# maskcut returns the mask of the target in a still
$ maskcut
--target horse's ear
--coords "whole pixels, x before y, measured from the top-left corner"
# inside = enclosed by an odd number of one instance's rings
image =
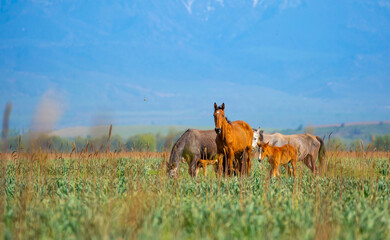
[[[260,133],[260,126],[257,130],[257,133]]]
[[[223,102],[222,104],[222,110],[226,109],[225,108],[225,104]]]
[[[215,101],[214,103],[214,110],[216,110],[218,106],[217,105]]]

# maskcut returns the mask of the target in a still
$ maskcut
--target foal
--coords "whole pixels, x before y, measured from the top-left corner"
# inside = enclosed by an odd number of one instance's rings
[[[258,142],[257,145],[260,147],[261,151],[261,158],[259,158],[259,161],[262,161],[266,156],[271,166],[270,175],[270,177],[274,176],[278,176],[279,178],[279,173],[278,169],[279,165],[287,165],[288,172],[289,170],[288,163],[292,163],[293,172],[293,176],[296,177],[296,168],[298,155],[296,149],[290,144],[286,144],[280,147],[272,146],[267,142],[267,143],[262,142]]]

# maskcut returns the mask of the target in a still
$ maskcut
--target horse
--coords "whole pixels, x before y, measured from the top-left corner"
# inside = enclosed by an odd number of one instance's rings
[[[213,166],[216,173],[217,173],[219,165],[217,164],[221,161],[223,161],[223,160],[219,158],[217,156],[210,160],[208,159],[199,159],[197,166],[196,177],[200,167],[204,168],[203,169],[204,177],[206,177],[206,172],[208,164]]]
[[[239,172],[243,174],[249,175],[251,164],[250,160],[252,148],[251,144],[253,137],[253,131],[249,124],[243,121],[239,120],[231,122],[225,117],[225,106],[224,102],[219,108],[215,102],[214,104],[214,113],[215,131],[217,135],[216,140],[217,150],[218,154],[224,156],[228,167],[228,173],[230,176],[234,173],[234,169],[233,164],[235,162],[237,166],[236,169],[236,173]]]
[[[216,139],[217,135],[214,130],[207,130],[187,129],[182,135],[175,143],[172,148],[168,165],[167,172],[171,177],[176,175],[179,164],[181,158],[184,158],[187,163],[189,167],[188,171],[191,177],[196,177],[201,167],[205,167],[213,162],[214,165],[217,154],[217,147],[215,139]],[[212,162],[205,162],[205,160],[209,160]],[[216,170],[216,167],[213,168]]]
[[[264,133],[260,128],[254,132],[254,137],[252,142],[252,146],[256,146],[257,142],[258,141],[262,141],[267,142],[272,146],[282,146],[286,144],[290,144],[299,150],[300,154],[297,161],[303,161],[306,166],[311,170],[314,175],[316,175],[316,162],[318,157],[320,165],[320,170],[325,171],[325,156],[326,152],[324,143],[321,137],[312,135],[308,133],[300,134],[289,135],[285,135],[278,133],[268,134],[270,133]],[[261,151],[259,151],[259,160],[261,157]],[[257,141],[253,141],[257,138]]]
[[[270,178],[273,176],[278,176],[279,178],[279,173],[278,169],[279,165],[289,166],[287,165],[291,163],[293,169],[293,173],[294,179],[296,176],[296,166],[297,162],[298,154],[297,150],[290,144],[286,144],[280,147],[274,146],[269,145],[269,143],[259,142],[257,142],[258,147],[259,146],[261,153],[262,158],[258,158],[260,163],[266,156],[271,166],[270,173]],[[290,171],[288,171],[288,172],[290,176]]]

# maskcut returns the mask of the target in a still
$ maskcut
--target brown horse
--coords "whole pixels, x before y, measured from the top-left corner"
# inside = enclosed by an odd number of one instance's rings
[[[228,166],[228,174],[231,176],[234,172],[234,168],[233,163],[236,163],[236,170],[242,174],[246,174],[249,175],[251,164],[250,160],[252,147],[253,131],[249,124],[245,122],[240,120],[231,122],[226,119],[225,114],[225,106],[224,102],[219,108],[215,102],[214,105],[214,111],[215,131],[217,134],[216,140],[217,150],[218,154],[223,154],[225,158],[226,162]]]
[[[216,173],[218,172],[219,162],[220,161],[222,161],[222,158],[218,159],[218,157],[213,157],[215,158],[211,160],[207,159],[199,159],[196,170],[196,172],[195,176],[197,176],[199,170],[198,169],[202,167],[203,169],[203,174],[205,178],[206,176],[207,166],[210,165],[212,165]]]
[[[256,146],[255,140],[266,142],[273,146],[282,146],[286,144],[292,144],[295,148],[299,150],[300,154],[299,153],[298,161],[302,161],[316,176],[316,165],[317,157],[319,160],[320,165],[320,169],[323,173],[325,170],[325,157],[326,153],[325,146],[323,140],[319,136],[315,136],[307,133],[301,134],[288,135],[284,135],[279,133],[272,133],[274,134],[265,133],[259,129],[256,131],[254,131],[254,136],[253,147]],[[261,152],[260,150],[259,159],[261,156]]]
[[[268,143],[260,142],[257,143],[260,149],[262,158],[258,158],[260,163],[266,156],[271,166],[270,173],[270,177],[275,176],[279,177],[279,173],[278,169],[279,165],[285,165],[290,175],[288,164],[291,163],[293,170],[293,176],[296,177],[296,169],[298,154],[294,146],[290,144],[286,144],[280,147],[272,146]]]

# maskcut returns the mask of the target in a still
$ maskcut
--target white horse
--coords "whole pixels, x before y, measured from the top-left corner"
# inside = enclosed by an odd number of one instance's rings
[[[270,133],[264,133],[259,127],[256,131],[255,129],[254,132],[252,144],[252,148],[256,148],[257,142],[261,142],[268,143],[272,146],[276,146],[280,147],[286,144],[291,144],[299,151],[298,161],[303,161],[308,168],[312,171],[315,176],[316,172],[316,166],[315,168],[317,157],[319,160],[321,169],[324,169],[325,161],[325,148],[323,140],[319,137],[306,133],[303,134],[285,135],[278,133],[268,134]],[[261,149],[259,149],[259,162],[261,158]]]

